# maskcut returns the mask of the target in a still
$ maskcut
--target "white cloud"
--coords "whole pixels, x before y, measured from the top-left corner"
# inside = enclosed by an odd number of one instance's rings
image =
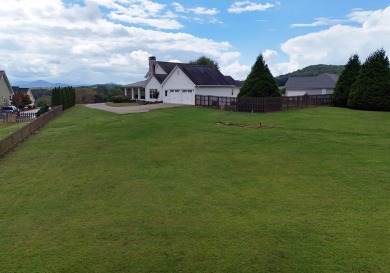
[[[262,4],[250,1],[237,1],[239,2],[234,2],[228,10],[229,13],[233,13],[238,14],[245,12],[256,11],[264,11],[271,8],[275,7],[275,4],[268,3]]]
[[[235,61],[234,56],[238,56],[228,41],[217,41],[197,37],[193,35],[181,32],[176,33],[163,31],[139,26],[159,24],[155,27],[173,28],[179,27],[178,22],[174,20],[176,15],[168,11],[165,6],[146,0],[93,0],[77,1],[81,4],[65,4],[59,0],[42,0],[38,5],[30,0],[2,0],[0,7],[0,47],[0,69],[5,69],[10,80],[34,80],[41,79],[53,82],[80,83],[103,83],[108,82],[127,83],[142,80],[148,65],[148,57],[153,54],[160,60],[181,60],[185,62],[206,54],[212,58],[226,60],[226,65]],[[125,23],[126,18],[134,17],[133,23]],[[101,12],[103,6],[108,13]],[[205,12],[200,9],[192,12]]]
[[[363,62],[368,55],[380,48],[384,48],[389,56],[390,52],[390,14],[390,6],[381,10],[367,12],[363,11],[355,11],[348,16],[356,22],[360,22],[360,25],[356,25],[338,24],[321,31],[314,32],[301,36],[290,39],[281,45],[282,51],[289,56],[289,61],[280,63],[275,62],[277,56],[274,56],[273,62],[270,66],[272,71],[277,72],[277,75],[293,71],[310,65],[321,64],[327,64],[342,65],[347,63],[349,57],[353,54],[358,54]]]
[[[332,19],[324,17],[319,17],[321,18],[316,18],[314,22],[310,23],[296,23],[291,25],[291,27],[314,27],[332,25],[339,24],[345,22],[347,22],[347,20],[344,20]]]
[[[172,5],[175,9],[176,13],[181,14],[179,17],[185,20],[202,24],[206,23],[213,24],[217,24],[222,23],[216,16],[219,12],[219,10],[215,8],[197,7],[187,8],[185,7],[181,4],[177,2],[173,2]],[[191,15],[195,15],[192,18]],[[187,14],[188,15],[183,15],[183,14]]]
[[[188,13],[193,13],[199,15],[215,15],[219,13],[219,11],[215,8],[211,8],[211,9],[203,7],[200,7],[186,8],[181,4],[177,2],[172,3],[172,4],[177,12]]]
[[[235,62],[229,65],[220,68],[222,73],[225,75],[229,75],[233,77],[234,79],[239,80],[245,80],[251,69],[249,66],[240,64],[238,61],[235,61]]]
[[[365,11],[360,9],[356,9],[349,13],[346,17],[346,19],[338,19],[323,17],[317,18],[311,23],[295,23],[290,26],[293,27],[312,27],[325,26],[329,26],[339,24],[348,24],[359,23],[363,23],[375,12],[371,11]]]

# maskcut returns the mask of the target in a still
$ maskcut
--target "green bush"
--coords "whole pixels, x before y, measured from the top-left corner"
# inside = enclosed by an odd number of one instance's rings
[[[117,103],[123,103],[130,102],[130,99],[132,99],[128,96],[122,95],[118,95],[120,96],[114,96],[111,98],[112,102]]]
[[[47,105],[45,105],[41,107],[36,114],[36,117],[38,117],[45,113],[49,111],[49,106]]]

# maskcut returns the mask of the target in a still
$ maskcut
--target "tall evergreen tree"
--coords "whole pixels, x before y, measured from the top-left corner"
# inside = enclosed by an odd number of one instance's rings
[[[274,97],[281,96],[276,82],[264,60],[261,54],[257,58],[256,62],[252,67],[252,69],[246,80],[244,81],[239,93],[237,97],[244,97],[242,96],[251,97]]]
[[[348,107],[356,109],[386,111],[390,111],[390,65],[389,60],[384,49],[380,49],[370,55],[362,66],[358,76],[355,82],[351,88],[348,100]]]
[[[349,60],[340,76],[338,81],[335,87],[335,90],[332,96],[332,101],[335,106],[343,107],[347,107],[347,103],[349,95],[349,92],[352,86],[355,82],[358,76],[361,67],[361,63],[357,54],[355,54],[349,58]]]
[[[57,87],[52,90],[52,99],[51,104],[54,108],[54,106],[58,106],[62,104],[61,101],[60,92],[59,87],[58,89]]]

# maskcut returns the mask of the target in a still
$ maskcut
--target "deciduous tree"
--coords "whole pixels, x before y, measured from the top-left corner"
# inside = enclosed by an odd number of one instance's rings
[[[217,62],[205,56],[202,56],[197,59],[197,60],[188,62],[191,64],[206,65],[206,66],[219,69],[219,66]]]

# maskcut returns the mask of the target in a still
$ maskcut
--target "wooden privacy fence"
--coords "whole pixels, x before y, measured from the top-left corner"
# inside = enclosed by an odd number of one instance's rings
[[[22,141],[37,130],[63,112],[62,106],[58,106],[45,113],[38,118],[32,121],[6,137],[0,140],[0,155],[1,157]]]
[[[331,106],[331,95],[311,95],[288,97],[277,97],[259,98],[243,97],[239,98],[195,95],[195,105],[211,108],[245,112],[269,112],[305,108],[313,106]]]

